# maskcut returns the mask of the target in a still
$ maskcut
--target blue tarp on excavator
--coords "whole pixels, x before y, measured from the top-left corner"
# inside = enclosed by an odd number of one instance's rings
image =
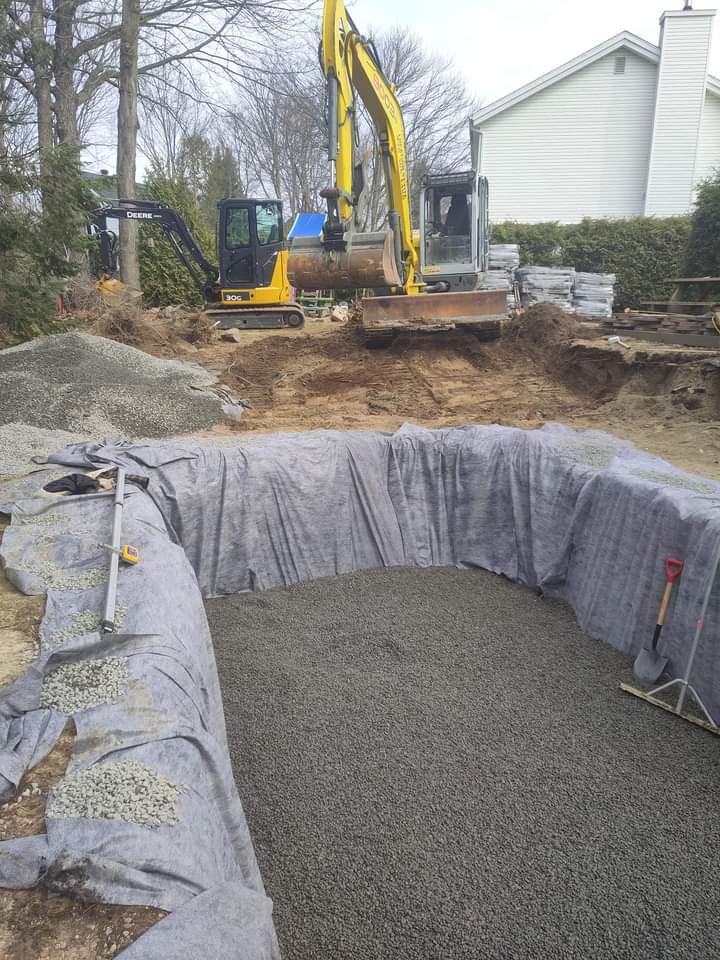
[[[326,218],[326,214],[322,213],[299,213],[296,218],[288,234],[288,239],[293,240],[297,238],[316,237],[320,237]]]

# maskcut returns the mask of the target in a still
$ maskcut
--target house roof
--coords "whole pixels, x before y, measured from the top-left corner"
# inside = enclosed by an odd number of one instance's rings
[[[660,48],[628,31],[623,31],[531,82],[482,108],[472,119],[472,125],[477,126],[567,77],[606,56],[621,50],[628,50],[649,61],[657,64],[660,60]],[[706,87],[709,92],[720,97],[720,80],[708,75]]]

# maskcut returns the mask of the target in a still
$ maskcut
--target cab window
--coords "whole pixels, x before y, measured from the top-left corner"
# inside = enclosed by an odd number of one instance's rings
[[[225,245],[227,249],[233,249],[251,246],[249,209],[245,207],[240,208],[231,208],[227,210],[225,234]]]
[[[282,222],[281,209],[279,204],[270,203],[256,206],[256,226],[259,245],[266,245],[276,243],[282,241]]]

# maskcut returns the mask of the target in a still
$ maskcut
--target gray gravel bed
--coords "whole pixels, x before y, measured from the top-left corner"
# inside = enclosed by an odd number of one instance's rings
[[[130,682],[127,657],[108,657],[106,658],[82,661],[62,665],[45,676],[43,683],[41,701],[42,706],[52,708],[70,716],[78,712],[103,704],[109,704],[115,702],[123,696]]]
[[[21,475],[36,468],[32,460],[33,456],[43,460],[52,454],[71,444],[78,443],[91,438],[86,434],[53,429],[45,429],[21,422],[9,422],[0,425],[0,477]],[[29,419],[36,415],[32,406],[22,411],[21,416]],[[110,430],[98,434],[97,439],[104,437],[108,431],[112,436],[115,432],[109,424]],[[0,396],[5,388],[0,375]],[[0,417],[4,416],[0,408]]]
[[[717,829],[719,740],[618,691],[618,682],[629,677],[629,660],[582,635],[569,608],[486,572],[437,568],[379,571],[320,581],[292,588],[211,600],[207,605],[221,679],[232,761],[268,893],[272,899],[284,960],[429,960],[652,959],[707,960],[720,957],[717,919],[720,902],[720,833]]]
[[[73,817],[119,819],[149,827],[178,823],[177,804],[180,788],[157,772],[134,760],[124,760],[93,765],[76,773],[65,776],[53,788],[46,816],[54,818]]]

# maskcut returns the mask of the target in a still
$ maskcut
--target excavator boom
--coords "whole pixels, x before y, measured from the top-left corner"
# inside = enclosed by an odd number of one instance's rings
[[[475,289],[479,275],[481,212],[476,193],[479,197],[481,180],[476,172],[470,179],[471,205],[462,194],[462,203],[439,182],[435,187],[436,212],[427,218],[429,239],[422,251],[436,252],[445,259],[441,267],[430,262],[423,276],[419,246],[413,235],[405,130],[401,109],[393,86],[385,76],[373,41],[361,35],[345,7],[345,0],[324,0],[320,61],[327,85],[328,121],[328,156],[332,184],[320,193],[327,203],[327,216],[321,237],[294,239],[289,253],[288,272],[291,282],[300,289],[364,289],[387,291],[392,296],[370,297],[363,300],[363,324],[367,332],[384,336],[390,330],[413,329],[438,330],[490,321],[498,330],[500,319],[506,315],[506,301],[495,292]],[[364,180],[357,140],[358,100],[365,108],[373,125],[379,158],[383,169],[387,207],[387,229],[371,233],[359,231],[358,216]],[[436,220],[453,199],[453,228]],[[461,227],[465,222],[466,242],[448,235]],[[457,264],[448,261],[448,252],[459,258]],[[445,265],[452,265],[449,277]]]

